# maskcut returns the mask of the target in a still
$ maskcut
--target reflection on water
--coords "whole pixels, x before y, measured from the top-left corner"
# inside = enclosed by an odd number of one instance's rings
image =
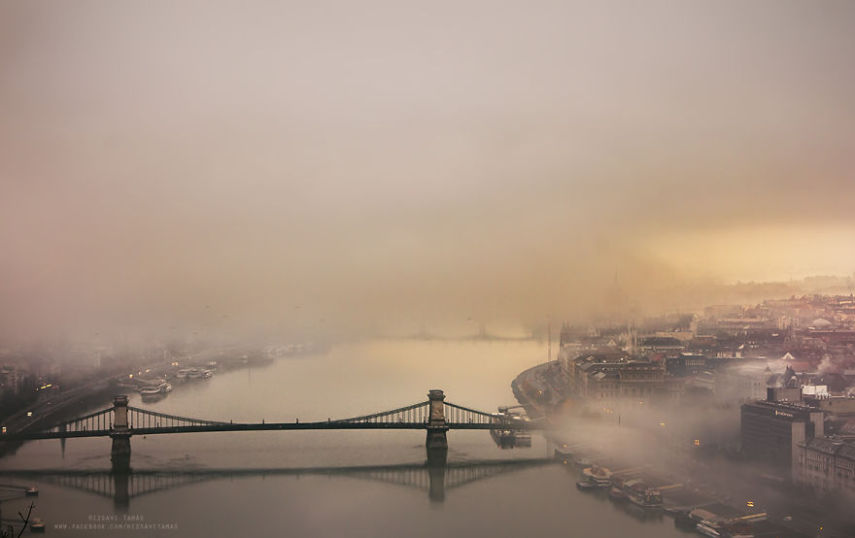
[[[670,519],[641,522],[604,499],[576,491],[573,478],[557,466],[544,465],[550,450],[545,440],[536,435],[531,449],[500,451],[485,431],[453,431],[448,434],[447,466],[426,458],[424,431],[352,431],[258,432],[188,434],[133,437],[130,475],[110,475],[110,439],[71,439],[63,457],[58,440],[33,442],[0,462],[2,469],[43,469],[41,473],[12,478],[39,485],[38,511],[55,532],[78,536],[108,536],[102,528],[81,528],[80,522],[117,517],[141,518],[153,526],[126,530],[130,536],[244,536],[249,528],[260,535],[327,536],[507,536],[554,533],[584,536],[678,536]],[[178,385],[166,400],[149,404],[131,396],[131,405],[171,414],[227,421],[268,421],[315,420],[351,416],[423,401],[429,388],[444,389],[449,401],[488,411],[513,402],[509,382],[520,371],[545,359],[545,346],[531,342],[451,342],[383,341],[342,346],[323,356],[280,360],[265,368],[219,374],[207,381]]]
[[[484,479],[508,473],[545,465],[556,465],[556,460],[548,458],[496,460],[448,463],[443,456],[435,451],[428,453],[428,459],[422,464],[371,465],[343,467],[284,468],[196,469],[165,471],[152,470],[121,472],[53,469],[4,471],[3,477],[21,482],[36,481],[112,499],[116,510],[127,513],[133,499],[167,490],[214,480],[256,477],[264,478],[282,476],[318,476],[357,478],[412,488],[423,491],[432,502],[444,502],[447,491]]]

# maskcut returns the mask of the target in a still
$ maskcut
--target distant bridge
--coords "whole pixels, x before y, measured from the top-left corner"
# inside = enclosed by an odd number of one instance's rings
[[[130,457],[130,437],[134,435],[147,435],[206,432],[305,430],[402,429],[427,430],[426,447],[430,449],[447,450],[446,432],[452,429],[521,431],[543,429],[544,423],[533,422],[506,414],[489,413],[447,402],[442,390],[430,390],[426,401],[387,411],[343,419],[309,422],[282,422],[240,423],[216,421],[165,414],[129,406],[127,395],[116,396],[112,407],[65,421],[40,431],[26,432],[10,432],[0,435],[0,440],[10,442],[43,439],[63,439],[89,437],[109,437],[113,439],[112,460],[115,468],[128,468]]]

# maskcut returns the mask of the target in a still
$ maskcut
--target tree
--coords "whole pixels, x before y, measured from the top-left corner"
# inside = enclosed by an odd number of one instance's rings
[[[0,526],[0,538],[20,538],[23,534],[28,526],[31,515],[34,508],[34,503],[30,503],[26,515],[25,515],[20,512],[18,514],[22,524],[23,524],[19,532],[15,533],[15,529],[13,525],[9,525],[4,529]]]

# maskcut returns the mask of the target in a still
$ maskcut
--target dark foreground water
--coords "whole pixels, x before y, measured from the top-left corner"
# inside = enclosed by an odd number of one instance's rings
[[[552,447],[537,435],[531,449],[499,450],[486,432],[449,432],[448,467],[440,476],[425,469],[424,433],[412,431],[370,431],[266,432],[187,434],[132,438],[132,468],[138,472],[127,485],[117,484],[109,475],[109,439],[69,440],[63,459],[58,440],[25,444],[16,454],[0,460],[0,469],[62,469],[70,472],[24,478],[0,478],[0,482],[30,483],[40,488],[36,512],[47,524],[48,536],[164,536],[185,537],[230,536],[506,536],[653,537],[686,536],[675,529],[671,518],[651,517],[610,503],[606,498],[576,491],[575,477],[560,466],[535,462],[549,455]],[[179,415],[217,420],[256,421],[325,420],[376,412],[426,400],[427,389],[442,388],[451,402],[493,412],[498,405],[514,403],[509,384],[518,372],[545,359],[545,347],[536,343],[379,341],[337,347],[325,356],[282,359],[265,368],[218,374],[213,379],[180,385],[163,401],[145,405],[132,395],[131,405]],[[28,504],[21,498],[2,503],[4,519]]]

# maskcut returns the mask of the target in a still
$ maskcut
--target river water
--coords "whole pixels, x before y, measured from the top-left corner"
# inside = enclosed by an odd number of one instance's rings
[[[668,517],[647,517],[575,488],[576,476],[559,465],[503,465],[505,460],[533,460],[550,455],[551,445],[535,434],[532,449],[499,450],[485,431],[449,431],[448,463],[461,469],[446,475],[443,495],[431,497],[428,489],[423,432],[363,430],[208,433],[133,437],[131,467],[136,471],[163,471],[148,484],[138,478],[125,503],[82,487],[104,491],[103,484],[61,475],[1,479],[40,487],[35,509],[53,536],[172,536],[176,537],[241,536],[484,536],[683,537]],[[133,394],[129,404],[169,414],[235,422],[327,420],[365,414],[425,401],[428,389],[443,388],[449,402],[487,411],[514,401],[509,383],[519,372],[546,359],[545,345],[533,342],[433,341],[389,340],[342,345],[323,355],[280,359],[267,367],[219,373],[210,380],[181,383],[164,401],[146,404]],[[71,439],[62,455],[59,441],[37,441],[0,460],[0,469],[51,469],[109,471],[109,439]],[[2,503],[6,518],[29,502],[22,498]],[[322,468],[319,472],[294,474],[294,469]],[[187,479],[186,470],[199,473]]]

